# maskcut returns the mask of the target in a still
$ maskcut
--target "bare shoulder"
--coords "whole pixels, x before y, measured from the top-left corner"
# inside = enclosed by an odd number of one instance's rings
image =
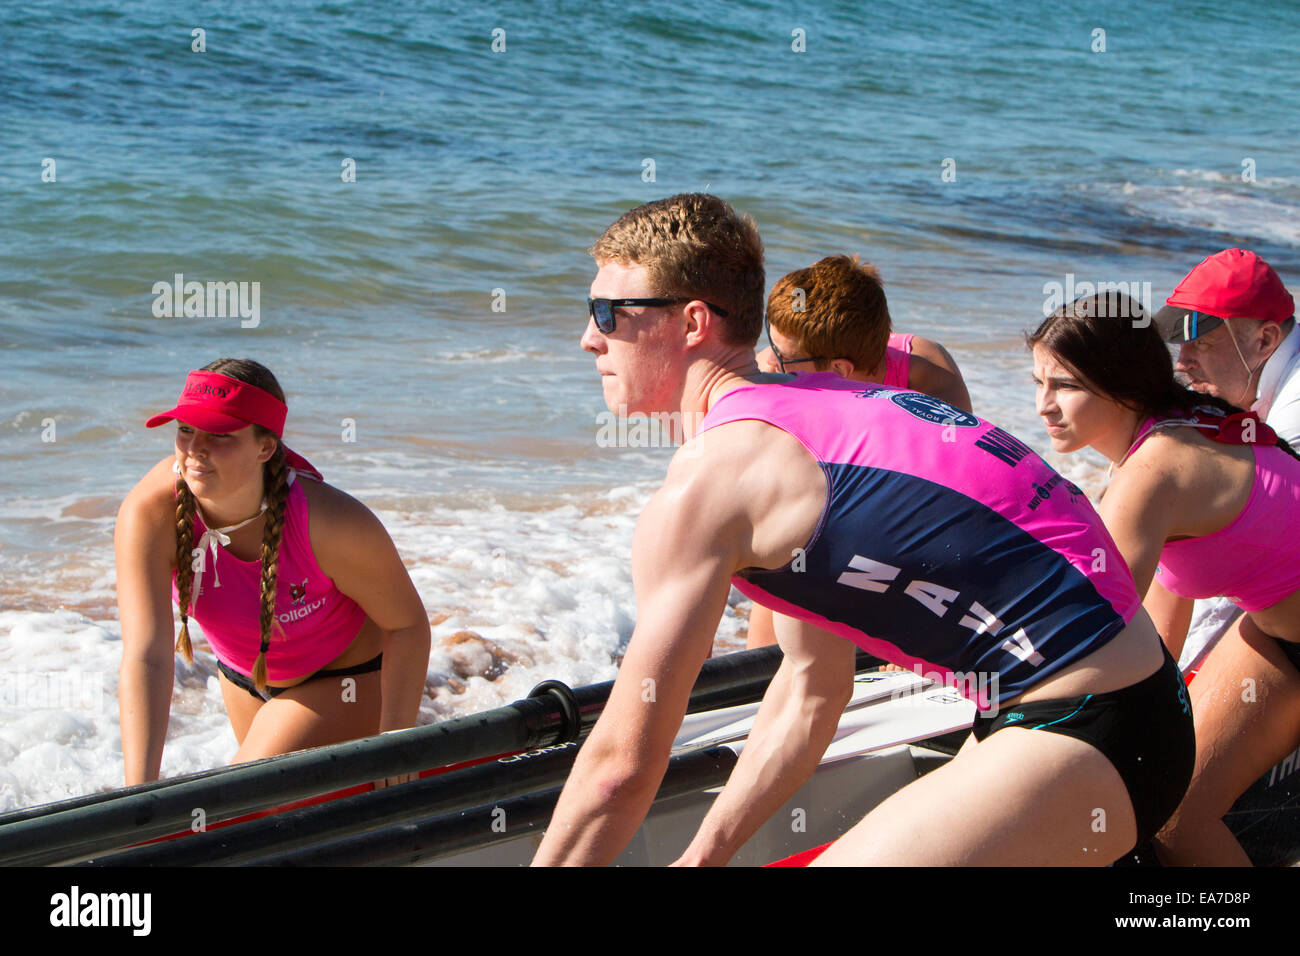
[[[1214,441],[1197,428],[1178,427],[1154,432],[1131,457],[1129,463],[1158,475],[1180,487],[1222,495],[1232,485],[1253,484],[1255,468],[1255,453],[1252,445],[1235,445]]]
[[[912,357],[909,367],[909,386],[949,402],[967,411],[972,410],[969,395],[959,368],[949,352],[940,343],[914,335],[912,342]]]
[[[328,539],[332,541],[352,535],[371,533],[375,527],[381,527],[379,521],[368,507],[354,497],[331,485],[308,478],[299,477],[297,481],[301,486],[307,501],[313,546]]]
[[[169,523],[175,512],[174,495],[176,478],[172,470],[173,457],[169,456],[152,467],[131,490],[123,501],[118,513],[119,521],[126,519],[147,524]]]
[[[350,495],[334,486],[327,483],[302,476],[297,476],[296,480],[301,486],[306,497],[309,507],[314,513],[318,512],[332,516],[346,517],[363,511],[368,513],[367,507]]]
[[[825,508],[827,489],[825,474],[812,455],[796,437],[778,427],[756,420],[743,420],[715,427],[686,443],[674,457],[661,493],[684,511],[703,535],[727,530],[745,537],[745,563],[760,566],[780,566],[788,561],[790,547],[805,544]]]
[[[146,569],[147,574],[164,576],[168,567],[175,567],[176,531],[175,477],[172,471],[173,458],[169,456],[154,466],[128,493],[118,510],[114,530],[114,548],[119,577],[119,594],[121,596],[129,569]]]
[[[332,485],[310,479],[299,478],[307,499],[309,518],[309,538],[316,560],[326,574],[335,579],[353,572],[372,573],[378,568],[387,568],[398,558],[395,546],[380,519],[363,503]]]
[[[1193,427],[1176,427],[1153,430],[1136,450],[1132,452],[1120,471],[1129,474],[1146,473],[1166,479],[1188,472],[1204,472],[1207,468],[1214,469],[1214,448],[1212,442]]]
[[[1234,457],[1251,456],[1248,448],[1222,455],[1213,443],[1193,428],[1179,427],[1159,430],[1149,435],[1116,472],[1107,497],[1118,493],[1126,499],[1145,505],[1156,502],[1173,505],[1186,504],[1190,510],[1199,510],[1211,498],[1221,495],[1224,484],[1242,473],[1240,468],[1234,469],[1231,462]],[[1246,467],[1253,475],[1253,463]]]
[[[824,490],[824,478],[820,467],[806,447],[793,434],[760,420],[741,420],[712,428],[683,445],[674,457],[668,472],[669,481],[688,481],[706,487],[720,497],[744,500],[757,495],[765,505],[772,495],[789,494],[810,483]]]
[[[1254,450],[1250,447],[1220,444],[1209,439],[1193,428],[1178,427],[1154,433],[1137,449],[1117,472],[1111,490],[1103,501],[1103,517],[1124,510],[1131,511],[1139,521],[1162,515],[1166,518],[1166,531],[1171,535],[1199,536],[1216,532],[1233,520],[1247,504],[1255,484]]]
[[[1179,433],[1187,429],[1156,431],[1149,435],[1114,472],[1108,494],[1115,488],[1133,488],[1147,486],[1169,486],[1179,474],[1185,471],[1187,463],[1194,463],[1196,457],[1190,443],[1194,439]]]
[[[956,363],[949,352],[938,342],[918,336],[913,336],[911,347],[911,353],[914,359],[921,359],[924,367],[925,365],[955,374],[960,374]]]

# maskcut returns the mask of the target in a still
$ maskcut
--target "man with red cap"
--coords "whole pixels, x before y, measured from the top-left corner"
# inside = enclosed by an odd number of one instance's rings
[[[1201,261],[1178,285],[1154,320],[1164,340],[1179,345],[1177,369],[1188,377],[1192,388],[1222,398],[1246,410],[1254,410],[1282,439],[1300,448],[1300,335],[1296,332],[1294,301],[1275,271],[1253,251],[1225,249]],[[1196,667],[1241,611],[1226,599],[1197,600],[1180,660],[1185,671]]]
[[[1255,410],[1279,435],[1292,444],[1300,443],[1300,335],[1296,335],[1293,299],[1274,270],[1254,252],[1228,248],[1205,259],[1182,280],[1154,319],[1165,341],[1180,345],[1177,369],[1188,377],[1193,388],[1222,398],[1246,410]]]

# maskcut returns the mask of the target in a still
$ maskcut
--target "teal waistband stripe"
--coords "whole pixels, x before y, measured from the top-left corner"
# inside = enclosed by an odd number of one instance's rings
[[[1042,724],[1037,725],[1030,729],[1041,729],[1069,719],[1079,713],[1087,704],[1093,695],[1089,694],[1084,699],[1076,710],[1068,715],[1057,720]]]

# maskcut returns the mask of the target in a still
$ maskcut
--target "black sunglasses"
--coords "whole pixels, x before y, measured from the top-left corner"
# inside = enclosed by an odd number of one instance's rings
[[[781,372],[787,373],[786,365],[807,362],[829,361],[828,357],[809,357],[787,358],[783,356],[772,340],[770,323],[765,320],[765,327],[769,346]]]
[[[658,307],[679,304],[696,300],[692,298],[628,298],[624,299],[592,298],[587,299],[590,315],[600,332],[607,335],[616,330],[615,309],[627,307]],[[720,316],[726,317],[728,313],[723,309],[706,301],[703,303]]]

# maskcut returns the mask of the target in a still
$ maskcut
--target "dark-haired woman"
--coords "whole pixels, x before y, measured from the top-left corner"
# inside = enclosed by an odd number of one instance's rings
[[[1196,769],[1186,797],[1157,840],[1159,855],[1166,864],[1244,865],[1250,862],[1222,819],[1239,795],[1300,741],[1300,460],[1252,413],[1243,413],[1218,399],[1187,390],[1176,382],[1169,353],[1139,306],[1124,296],[1082,298],[1049,317],[1031,337],[1038,409],[1055,450],[1068,453],[1090,445],[1111,460],[1113,478],[1099,509],[1135,580],[1153,620],[1175,656],[1182,647],[1194,598],[1226,596],[1246,612],[1204,661],[1190,690],[1197,738]]]
[[[219,663],[221,690],[239,747],[235,763],[411,726],[416,718],[427,671],[431,632],[423,605],[385,529],[365,506],[323,482],[318,472],[281,442],[286,411],[282,390],[270,372],[252,360],[223,359],[190,373],[176,407],[148,420],[148,428],[176,420],[175,453],[157,464],[132,490],[119,510],[115,536],[118,600],[123,639],[119,700],[126,784],[158,779],[174,679],[172,600],[178,603],[182,624],[175,648],[190,660],[189,617],[198,621]]]

